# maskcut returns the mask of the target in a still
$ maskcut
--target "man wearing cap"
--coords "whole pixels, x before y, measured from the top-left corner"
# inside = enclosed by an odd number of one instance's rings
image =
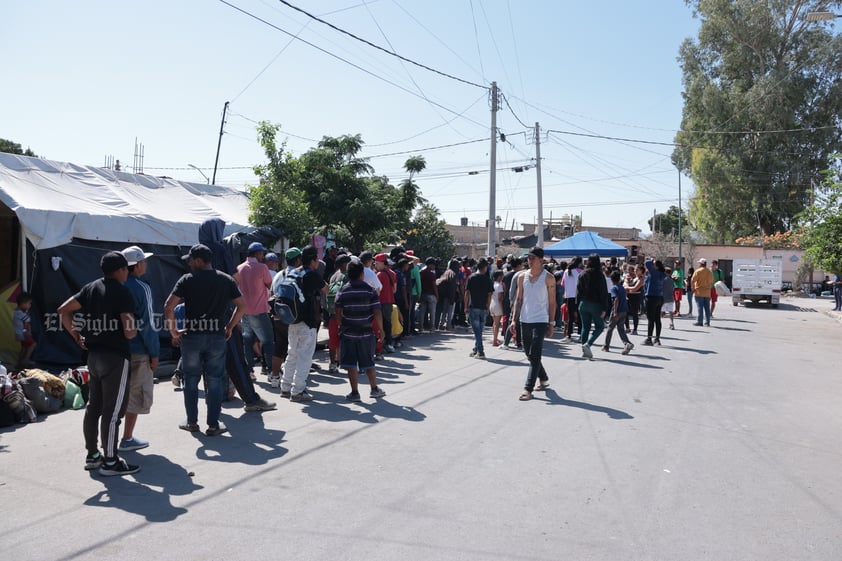
[[[268,379],[271,387],[276,388],[280,388],[281,374],[281,369],[288,356],[289,339],[288,338],[288,325],[275,317],[273,319],[274,341],[274,350],[272,360],[271,372]],[[271,294],[277,294],[277,287],[287,276],[294,273],[301,266],[301,250],[296,247],[291,247],[285,251],[284,255],[287,267],[274,276],[270,290]]]
[[[183,392],[186,418],[178,427],[184,431],[195,432],[200,430],[198,419],[198,385],[203,373],[205,381],[205,400],[207,408],[207,436],[216,436],[228,430],[220,420],[221,406],[225,391],[226,342],[245,313],[245,302],[235,280],[231,276],[212,268],[213,252],[204,244],[195,244],[185,257],[191,272],[184,275],[177,281],[164,306],[165,317],[172,339],[172,345],[181,347],[184,378]],[[184,330],[176,330],[174,309],[183,300],[185,304]],[[228,312],[232,301],[234,305],[233,313]]]
[[[307,245],[301,251],[301,268],[297,273],[301,275],[301,288],[304,298],[299,321],[288,326],[288,336],[289,340],[288,357],[281,376],[280,387],[281,397],[289,397],[292,402],[304,402],[313,400],[313,396],[306,391],[306,386],[309,375],[310,367],[317,341],[317,332],[320,325],[321,294],[327,290],[327,285],[317,271],[319,263],[316,247]]]
[[[137,246],[131,246],[121,251],[128,264],[129,275],[125,285],[131,293],[135,303],[134,316],[136,320],[137,336],[130,341],[131,363],[131,371],[128,403],[124,421],[123,437],[118,446],[118,451],[129,451],[145,448],[149,445],[148,441],[134,436],[134,430],[139,414],[146,414],[150,412],[153,400],[154,372],[158,365],[160,346],[157,328],[154,324],[153,301],[150,285],[139,279],[147,272],[147,260],[154,253],[147,253]]]
[[[87,451],[85,470],[99,469],[100,474],[106,476],[126,475],[140,471],[138,466],[128,464],[117,456],[120,421],[126,410],[130,377],[130,342],[137,334],[134,314],[135,304],[130,291],[125,285],[129,274],[126,258],[120,252],[109,252],[102,257],[100,267],[105,277],[87,284],[58,308],[62,326],[81,349],[88,351],[88,368],[90,372],[90,393],[83,423],[83,429]],[[73,321],[76,311],[86,312],[82,322]],[[98,439],[100,431],[103,450],[100,454]]]
[[[699,326],[703,325],[704,318],[704,325],[710,326],[711,309],[710,304],[711,300],[710,296],[714,281],[713,273],[707,267],[707,262],[705,258],[699,258],[698,262],[699,266],[694,272],[691,279],[691,283],[697,307],[698,319],[693,325]]]
[[[265,255],[265,263],[273,279],[275,275],[279,272],[280,264],[280,260],[277,254],[272,252],[270,252]]]
[[[268,268],[263,262],[266,251],[263,245],[257,241],[249,245],[246,261],[240,264],[234,277],[236,279],[245,302],[246,310],[242,320],[243,330],[243,346],[249,375],[253,378],[254,358],[255,353],[253,349],[255,337],[260,341],[264,363],[267,367],[271,365],[274,351],[274,334],[269,312],[268,298],[273,279]]]
[[[395,297],[397,289],[397,277],[394,271],[391,270],[387,264],[388,258],[385,253],[379,253],[374,258],[376,275],[382,286],[379,295],[381,306],[382,321],[384,333],[384,350],[389,353],[394,353],[395,349],[393,345],[392,328],[392,309],[396,301]]]
[[[364,280],[377,291],[379,296],[379,294],[384,287],[372,268],[372,264],[374,260],[374,256],[370,251],[365,251],[360,254],[359,258],[364,267]]]

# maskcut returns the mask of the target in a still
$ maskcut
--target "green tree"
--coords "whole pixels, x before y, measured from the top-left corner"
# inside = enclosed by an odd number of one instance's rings
[[[0,138],[0,152],[4,153],[8,153],[29,156],[34,157],[38,157],[28,146],[24,151],[21,145],[10,140]]]
[[[842,246],[839,242],[842,238],[842,174],[837,170],[830,173],[823,185],[824,189],[817,197],[815,204],[806,210],[802,216],[804,224],[803,229],[803,236],[800,241],[801,246],[806,250],[806,261],[812,265],[835,274],[842,274]]]
[[[301,170],[301,163],[285,150],[286,143],[277,144],[276,137],[280,127],[263,121],[258,127],[258,141],[263,148],[268,162],[254,167],[255,173],[259,178],[259,185],[247,187],[250,212],[249,221],[256,226],[270,225],[280,228],[294,245],[306,244],[310,234],[316,224],[303,191],[297,187]]]
[[[680,48],[679,61],[683,72],[684,106],[681,130],[677,135],[673,163],[692,178],[697,188],[690,202],[689,217],[694,229],[708,241],[722,242],[746,235],[790,230],[811,197],[811,183],[819,180],[819,170],[826,169],[833,153],[842,149],[842,134],[838,128],[842,105],[842,37],[831,33],[826,23],[806,22],[805,15],[812,11],[840,11],[841,1],[799,0],[685,0],[701,23],[697,39],[687,39]]]
[[[438,209],[432,203],[424,202],[417,212],[406,235],[406,246],[414,250],[416,255],[423,260],[429,256],[444,258],[448,258],[454,254],[455,248],[454,238],[447,228],[444,220],[440,218]]]
[[[336,138],[326,136],[313,148],[299,158],[301,169],[298,185],[303,192],[310,209],[320,225],[328,229],[342,228],[349,234],[348,245],[353,252],[361,251],[368,243],[381,242],[384,235],[396,242],[397,234],[408,227],[414,209],[421,200],[412,176],[424,168],[423,158],[411,158],[405,166],[411,177],[397,188],[390,184],[387,177],[373,175],[374,170],[365,159],[357,155],[363,144],[360,135],[346,135]]]
[[[677,240],[679,228],[679,215],[681,219],[682,238],[687,240],[686,230],[688,226],[686,213],[682,209],[680,212],[677,206],[671,205],[666,213],[660,213],[649,219],[648,221],[651,231],[670,236],[674,236]]]

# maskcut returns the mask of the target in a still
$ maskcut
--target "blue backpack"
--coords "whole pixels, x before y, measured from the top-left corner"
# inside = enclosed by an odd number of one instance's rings
[[[283,275],[278,282],[273,284],[274,299],[273,306],[275,316],[283,323],[288,325],[300,322],[305,299],[302,288],[303,271],[296,270],[288,274],[282,272],[277,275]]]

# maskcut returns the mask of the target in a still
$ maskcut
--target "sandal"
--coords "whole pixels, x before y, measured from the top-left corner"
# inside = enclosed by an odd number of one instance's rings
[[[535,387],[535,391],[545,391],[548,387],[549,389],[550,383],[548,382],[542,382],[544,383],[540,383]]]
[[[191,423],[186,421],[180,424],[179,423],[179,428],[186,431],[191,432],[196,432],[200,430],[198,423]]]
[[[527,401],[533,399],[533,396],[531,392],[525,391],[519,396],[519,401]]]

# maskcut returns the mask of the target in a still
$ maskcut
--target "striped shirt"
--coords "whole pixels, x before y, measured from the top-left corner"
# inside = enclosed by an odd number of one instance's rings
[[[379,297],[375,289],[362,280],[354,280],[348,282],[341,288],[336,297],[335,306],[337,310],[342,309],[342,321],[340,327],[341,336],[353,339],[363,339],[373,336],[372,324],[374,317],[374,311],[381,309]]]

